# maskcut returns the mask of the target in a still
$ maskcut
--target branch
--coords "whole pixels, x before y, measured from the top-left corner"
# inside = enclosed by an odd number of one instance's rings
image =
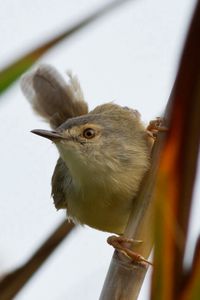
[[[152,197],[159,159],[166,133],[163,132],[158,134],[157,138],[152,151],[152,161],[150,170],[146,175],[143,181],[137,198],[134,204],[124,236],[136,240],[141,240],[144,242],[131,249],[145,257],[149,257],[153,244],[153,206]],[[120,299],[121,300],[132,300],[137,299],[140,290],[148,268],[148,264],[139,264],[132,262],[115,250],[100,297],[100,300]],[[170,112],[172,97],[170,97],[167,106],[164,119],[165,121],[165,126],[167,126]]]

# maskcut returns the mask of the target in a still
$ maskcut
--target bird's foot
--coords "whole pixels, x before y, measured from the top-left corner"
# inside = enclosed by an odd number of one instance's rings
[[[158,132],[165,132],[169,129],[167,127],[163,126],[163,119],[159,117],[156,118],[156,119],[149,122],[149,124],[146,129],[149,136],[155,140],[157,136]]]
[[[131,239],[125,237],[119,236],[109,236],[107,240],[108,244],[114,247],[114,248],[122,253],[127,257],[133,261],[131,262],[138,263],[146,263],[150,265],[154,265],[153,264],[144,258],[144,257],[130,249],[129,246],[135,244],[141,244],[142,242],[141,240],[137,240]]]

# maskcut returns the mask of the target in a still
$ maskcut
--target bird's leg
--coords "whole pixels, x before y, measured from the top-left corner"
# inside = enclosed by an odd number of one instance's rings
[[[156,118],[156,119],[149,122],[149,124],[146,129],[149,136],[155,140],[157,136],[158,132],[165,132],[169,129],[161,124],[163,124],[163,119],[159,117]]]
[[[120,236],[109,236],[107,240],[108,244],[112,246],[117,250],[124,254],[127,257],[133,261],[133,262],[140,263],[144,262],[150,265],[154,265],[153,264],[144,258],[144,257],[130,249],[129,247],[128,249],[128,245],[139,244],[143,242],[139,240],[135,240]]]

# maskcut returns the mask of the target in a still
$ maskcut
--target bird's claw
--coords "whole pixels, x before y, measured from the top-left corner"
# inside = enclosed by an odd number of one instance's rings
[[[141,240],[137,240],[131,239],[125,237],[119,236],[109,236],[107,240],[108,244],[112,246],[121,253],[122,253],[127,257],[134,263],[146,263],[150,265],[152,265],[153,264],[144,258],[144,257],[130,249],[129,247],[128,249],[128,245],[139,244],[143,242]]]
[[[155,140],[157,136],[158,132],[165,132],[169,129],[167,127],[163,125],[163,119],[159,117],[158,116],[155,120],[151,120],[149,123],[149,124],[146,129],[149,136]]]

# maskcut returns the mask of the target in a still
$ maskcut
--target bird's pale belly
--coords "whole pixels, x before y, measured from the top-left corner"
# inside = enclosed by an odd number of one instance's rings
[[[88,225],[89,226],[103,231],[121,234],[123,233],[127,224],[129,216],[131,211],[132,201],[131,197],[128,199],[123,198],[119,198],[119,195],[108,198],[104,193],[100,192],[94,196],[87,194],[87,198],[81,197],[79,197],[68,199],[68,214],[74,221],[79,223]]]

